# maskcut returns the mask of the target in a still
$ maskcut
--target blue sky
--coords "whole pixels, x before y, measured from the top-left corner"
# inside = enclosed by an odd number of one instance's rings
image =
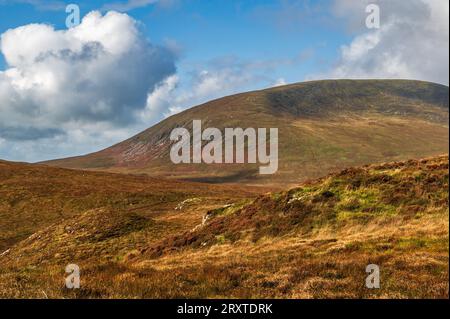
[[[319,22],[328,18],[330,8],[325,6],[328,1],[307,1],[303,4],[292,6],[296,12],[284,22],[277,15],[291,8],[288,2],[269,0],[252,0],[240,1],[218,0],[178,0],[164,5],[154,4],[127,10],[126,13],[142,23],[141,29],[153,43],[163,44],[167,41],[175,42],[181,48],[181,55],[178,65],[181,73],[188,71],[190,66],[225,57],[234,57],[245,61],[295,59],[301,55],[305,56],[294,65],[281,66],[273,71],[273,77],[283,78],[289,82],[301,81],[308,75],[330,66],[338,56],[340,46],[350,40],[351,36],[342,24],[335,21]],[[65,4],[74,3],[79,5],[82,16],[93,10],[106,11],[111,1],[82,1],[56,2],[48,7],[45,6],[46,1],[4,1],[0,14],[0,34],[9,29],[32,23],[44,23],[53,25],[57,29],[64,29],[66,17]],[[0,66],[5,69],[3,57]],[[315,16],[309,11],[315,8]]]
[[[230,94],[308,80],[335,78],[402,78],[430,81],[448,85],[449,0],[163,0],[50,1],[34,0],[0,0],[0,159],[31,162],[88,153],[107,147],[133,135],[176,113],[209,100]],[[71,29],[66,28],[66,6],[70,3],[78,4],[81,12],[81,24]],[[376,28],[367,28],[367,6],[375,2],[380,10],[380,25]]]

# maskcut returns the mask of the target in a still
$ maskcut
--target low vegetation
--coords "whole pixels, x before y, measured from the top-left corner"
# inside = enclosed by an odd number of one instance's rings
[[[429,158],[352,168],[318,179],[308,181],[288,190],[275,192],[252,187],[224,186],[162,181],[146,177],[83,172],[0,162],[1,223],[3,252],[0,252],[0,297],[37,298],[332,298],[448,298],[449,233],[448,188],[448,155]],[[81,288],[71,290],[64,287],[65,267],[69,263],[79,264],[81,271]],[[381,289],[369,289],[365,287],[367,264],[378,264],[381,272]],[[12,209],[20,216],[36,216],[33,223],[27,220],[22,226],[18,216],[14,223],[4,218]],[[58,205],[59,209],[49,210],[49,218],[45,217],[45,208]],[[40,187],[54,187],[52,193]],[[15,232],[23,234],[21,238],[13,238]],[[68,215],[58,215],[64,208]],[[29,215],[32,207],[36,215]],[[76,197],[84,202],[77,204]],[[14,164],[21,168],[14,171]]]

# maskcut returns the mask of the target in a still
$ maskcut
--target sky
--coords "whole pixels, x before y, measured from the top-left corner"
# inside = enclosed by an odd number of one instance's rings
[[[449,0],[162,0],[50,1],[32,0],[0,0],[0,159],[33,162],[94,152],[119,142],[178,112],[212,99],[236,93],[303,81],[335,78],[397,78],[423,80],[449,85]],[[366,12],[369,4],[377,4],[380,14],[380,25],[370,29],[365,21],[372,11]],[[68,4],[76,4],[80,11],[80,24],[66,25]]]

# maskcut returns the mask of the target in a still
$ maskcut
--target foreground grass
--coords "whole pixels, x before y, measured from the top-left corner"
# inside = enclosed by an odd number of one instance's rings
[[[17,243],[0,257],[0,297],[33,298],[448,298],[449,226],[448,199],[448,155],[433,158],[348,169],[283,192],[264,194],[251,201],[248,194],[230,202],[227,191],[221,194],[225,197],[194,197],[172,202],[172,208],[152,214],[143,214],[141,210],[118,209],[108,206],[91,209],[43,228],[30,237]],[[65,265],[75,263],[81,267],[81,289],[71,290],[64,287]],[[366,268],[368,264],[378,264],[381,272],[381,289],[365,288]]]

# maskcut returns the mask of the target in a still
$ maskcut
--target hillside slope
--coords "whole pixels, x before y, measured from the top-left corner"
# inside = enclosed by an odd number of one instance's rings
[[[261,195],[251,203],[241,206],[237,205],[213,210],[207,213],[204,224],[194,231],[168,239],[144,252],[157,256],[167,248],[170,252],[173,248],[188,247],[208,247],[221,241],[236,242],[240,240],[249,240],[255,242],[263,238],[277,237],[289,234],[304,237],[315,237],[324,233],[331,234],[348,233],[350,229],[356,233],[361,232],[372,223],[400,222],[406,225],[409,221],[427,216],[436,216],[448,214],[448,187],[449,169],[448,155],[434,158],[397,162],[345,169],[338,173],[305,183],[301,186],[283,192]]]
[[[65,220],[77,220],[84,212],[103,210],[111,213],[120,212],[125,214],[129,211],[145,219],[157,217],[168,212],[173,212],[175,207],[185,200],[197,198],[190,206],[200,211],[212,205],[223,204],[232,199],[238,198],[248,198],[265,190],[263,189],[248,189],[226,186],[202,184],[198,183],[170,181],[143,176],[125,175],[100,172],[89,172],[50,167],[39,165],[0,161],[0,252],[31,235],[37,231]],[[187,222],[182,218],[190,218],[188,214],[177,217],[182,225]]]
[[[201,196],[184,200],[175,206],[173,201],[159,214],[142,206],[115,210],[109,206],[85,211],[74,218],[62,219],[47,227],[42,227],[31,236],[18,242],[0,255],[0,297],[69,298],[433,298],[448,298],[449,233],[448,190],[448,155],[430,158],[352,168],[306,183],[285,191],[260,195],[253,199],[238,197],[231,201],[226,192],[209,199]],[[76,262],[81,268],[82,289],[72,290],[64,288],[65,265]],[[381,275],[381,289],[367,289],[365,285],[367,264],[378,264]],[[234,187],[236,197],[241,195],[242,189]],[[125,197],[137,200],[131,190]]]
[[[400,80],[330,80],[300,83],[229,96],[195,107],[173,116],[125,141],[99,152],[83,156],[46,162],[45,164],[64,167],[138,173],[209,182],[233,182],[293,184],[347,167],[373,163],[431,156],[448,152],[448,134],[449,89],[445,86],[424,82]],[[173,164],[168,156],[172,142],[168,139],[173,128],[182,126],[191,130],[193,119],[202,120],[203,127],[217,127],[223,132],[225,127],[279,128],[279,171],[274,175],[262,176],[258,174],[259,164]]]

